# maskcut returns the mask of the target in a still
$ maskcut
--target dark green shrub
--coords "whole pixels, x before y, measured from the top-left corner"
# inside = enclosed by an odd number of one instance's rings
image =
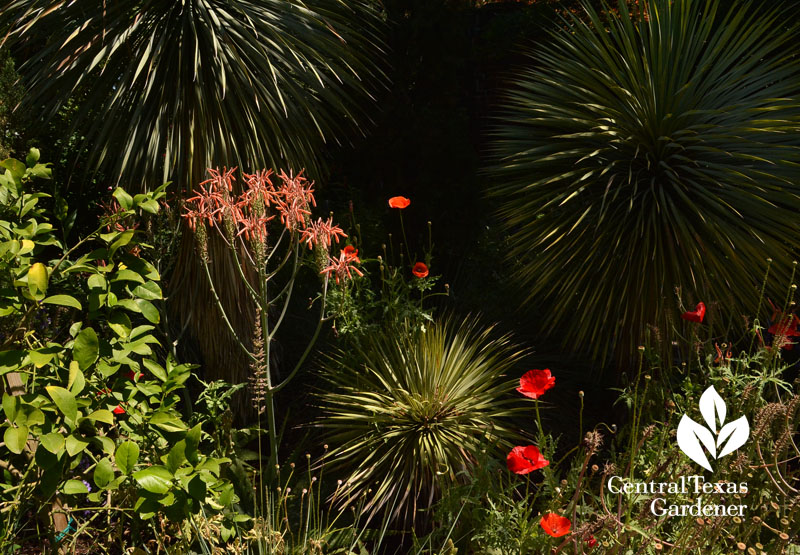
[[[154,328],[160,321],[159,303],[163,298],[158,271],[144,256],[148,248],[132,220],[143,213],[158,213],[166,185],[151,193],[131,196],[119,188],[113,192],[118,207],[102,220],[95,231],[70,248],[63,245],[45,207],[49,195],[29,190],[33,178],[50,178],[50,168],[38,162],[39,152],[32,148],[25,163],[10,158],[0,163],[0,320],[3,335],[0,350],[0,374],[4,381],[0,489],[2,505],[0,549],[10,548],[38,527],[26,514],[40,518],[38,544],[47,536],[50,544],[77,540],[83,533],[97,539],[99,529],[108,537],[131,533],[136,545],[146,537],[136,532],[156,520],[188,525],[194,513],[220,511],[234,500],[232,485],[219,477],[224,460],[203,455],[201,425],[189,429],[179,411],[180,393],[191,374],[191,366],[178,364],[163,350]]]

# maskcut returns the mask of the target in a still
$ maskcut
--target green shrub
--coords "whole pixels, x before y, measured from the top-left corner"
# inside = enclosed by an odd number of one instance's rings
[[[773,272],[782,279],[788,276],[793,250],[800,242],[796,216],[800,208],[800,135],[800,59],[795,55],[793,33],[785,28],[779,11],[754,12],[740,4],[706,0],[649,0],[645,2],[646,18],[631,20],[626,2],[619,1],[619,14],[609,10],[603,18],[587,5],[585,18],[572,17],[568,28],[555,32],[549,44],[540,46],[509,92],[497,128],[494,150],[499,162],[492,168],[493,192],[502,203],[501,212],[511,236],[510,257],[521,260],[517,276],[529,289],[528,301],[549,300],[541,328],[556,333],[567,344],[601,357],[612,352],[618,360],[632,361],[649,325],[655,325],[668,354],[682,296],[691,310],[699,300],[724,304],[731,315],[754,314],[757,288],[767,255],[774,259]],[[716,320],[712,305],[708,320]]]
[[[366,495],[365,509],[372,515],[385,508],[391,516],[413,521],[418,510],[428,508],[439,496],[443,487],[458,480],[460,472],[470,469],[479,450],[487,448],[504,448],[515,434],[510,428],[507,420],[515,410],[508,396],[511,386],[503,377],[523,356],[506,336],[493,340],[491,328],[480,330],[475,320],[462,322],[451,319],[433,324],[425,331],[404,334],[395,331],[365,337],[360,346],[333,356],[325,366],[326,390],[320,398],[325,415],[321,425],[330,430],[328,439],[332,448],[327,458],[332,469],[348,469],[349,477],[337,492],[337,498],[343,506]]]
[[[220,479],[220,468],[227,460],[206,457],[200,448],[201,426],[187,427],[178,409],[179,395],[191,373],[190,365],[180,365],[166,355],[153,331],[161,318],[156,303],[163,298],[156,268],[142,256],[148,248],[131,220],[141,212],[158,213],[166,185],[151,193],[132,197],[119,187],[113,192],[117,206],[94,231],[69,249],[62,245],[43,205],[50,195],[29,191],[33,177],[50,178],[50,168],[38,162],[39,151],[32,149],[25,163],[9,158],[0,164],[0,293],[0,326],[4,335],[0,355],[0,375],[4,377],[1,465],[0,496],[3,506],[0,545],[4,549],[24,539],[36,524],[25,519],[28,512],[43,518],[50,514],[56,523],[57,536],[49,522],[43,522],[51,547],[72,532],[73,544],[83,532],[102,530],[119,538],[126,529],[134,534],[155,517],[182,523],[201,510],[214,513],[233,501],[232,485]],[[58,524],[62,514],[66,530]]]

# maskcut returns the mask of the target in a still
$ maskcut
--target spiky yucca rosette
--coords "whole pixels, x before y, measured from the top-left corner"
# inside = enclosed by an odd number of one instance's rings
[[[407,333],[397,330],[367,337],[357,350],[332,357],[326,365],[324,376],[328,384],[320,399],[325,415],[321,425],[329,430],[327,439],[331,447],[326,464],[349,472],[349,477],[336,492],[334,500],[343,506],[364,499],[364,510],[371,516],[384,509],[391,518],[408,521],[426,515],[417,511],[431,506],[446,485],[465,478],[464,472],[474,464],[480,449],[505,451],[518,435],[510,428],[509,417],[521,407],[508,394],[515,383],[506,378],[523,354],[507,337],[492,338],[493,328],[481,329],[474,320],[461,321],[450,319],[432,325],[425,332]]]
[[[557,332],[564,342],[600,357],[611,353],[619,361],[632,359],[650,324],[657,330],[664,349],[669,352],[672,327],[681,324],[678,315],[702,298],[710,305],[705,325],[714,325],[714,304],[723,302],[733,318],[754,313],[769,256],[772,260],[773,283],[785,283],[800,237],[800,65],[790,24],[778,11],[747,11],[743,5],[712,0],[652,0],[644,3],[643,17],[631,20],[626,2],[602,18],[587,4],[585,16],[571,18],[568,28],[556,31],[547,45],[538,47],[508,94],[495,134],[492,194],[502,203],[500,213],[510,233],[510,257],[522,260],[517,276],[527,288],[530,301],[546,300],[541,328]],[[675,289],[682,292],[684,307],[676,297]]]

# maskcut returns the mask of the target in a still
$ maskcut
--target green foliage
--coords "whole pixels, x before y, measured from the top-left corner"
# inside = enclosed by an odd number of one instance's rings
[[[459,473],[471,468],[479,451],[487,446],[504,448],[515,434],[509,427],[508,418],[516,411],[507,395],[512,385],[502,378],[522,357],[507,336],[492,340],[492,327],[481,331],[475,321],[458,322],[452,319],[431,325],[426,331],[399,333],[395,330],[366,337],[360,346],[332,357],[326,365],[327,392],[320,399],[325,415],[321,425],[329,429],[329,441],[332,446],[328,459],[333,467],[351,469],[350,476],[335,494],[343,506],[366,495],[365,509],[373,515],[384,508],[391,516],[410,520],[418,517],[415,511],[429,507],[445,486],[459,479]]]
[[[10,28],[13,45],[39,49],[20,69],[30,95],[25,100],[31,106],[44,105],[49,116],[78,92],[81,106],[78,116],[88,140],[95,145],[89,161],[128,182],[161,183],[172,174],[184,184],[199,182],[205,169],[235,159],[240,164],[272,167],[305,166],[316,175],[322,164],[324,142],[343,142],[342,131],[365,119],[368,95],[384,80],[378,65],[381,55],[380,20],[374,4],[367,0],[347,2],[323,0],[270,0],[263,2],[194,0],[185,4],[165,0],[143,3],[74,3],[65,5],[49,0],[7,0],[0,4],[0,25]]]
[[[587,18],[572,17],[569,28],[554,33],[550,43],[539,47],[509,93],[496,132],[493,193],[502,201],[501,213],[512,236],[509,256],[524,261],[517,276],[528,289],[528,301],[549,300],[541,328],[561,335],[563,342],[601,357],[611,353],[619,360],[632,360],[649,324],[658,329],[665,353],[671,349],[670,333],[681,310],[692,309],[697,301],[724,303],[730,315],[755,314],[754,294],[767,257],[774,258],[773,272],[788,277],[793,247],[800,243],[798,167],[800,152],[797,129],[800,124],[800,59],[794,53],[793,33],[780,25],[781,13],[774,10],[756,13],[739,4],[725,6],[717,0],[646,1],[647,18],[631,20],[625,1],[603,18],[587,5]]]
[[[94,231],[69,249],[62,245],[43,205],[50,195],[29,190],[33,177],[50,178],[50,168],[38,162],[40,152],[32,148],[25,162],[11,159],[0,162],[5,174],[0,175],[0,326],[4,332],[0,358],[0,374],[6,383],[3,404],[5,419],[0,426],[4,439],[0,459],[4,461],[0,495],[4,505],[1,544],[6,547],[25,524],[20,518],[31,508],[38,511],[58,500],[74,522],[72,530],[102,525],[98,516],[109,510],[124,509],[138,522],[157,516],[179,522],[202,510],[214,512],[233,502],[231,485],[220,479],[220,469],[227,459],[206,457],[200,450],[201,426],[187,427],[177,407],[192,366],[178,364],[170,357],[160,361],[161,346],[153,331],[161,316],[155,303],[163,299],[155,266],[140,256],[146,248],[130,220],[143,212],[156,213],[166,185],[151,193],[132,196],[118,188],[113,194],[121,207]],[[82,518],[74,508],[87,504],[97,510]]]
[[[339,336],[348,341],[358,342],[362,338],[389,328],[419,330],[423,331],[433,322],[432,309],[425,307],[425,301],[431,297],[441,294],[432,292],[441,276],[408,277],[409,271],[406,267],[389,265],[382,259],[376,260],[364,260],[363,270],[364,276],[357,277],[331,289],[329,293],[330,314],[334,319],[333,326]],[[368,268],[377,266],[377,271],[370,272]],[[379,282],[373,278],[377,274]]]
[[[525,481],[527,486],[522,492],[517,477],[509,473],[505,465],[497,459],[482,455],[474,472],[468,478],[467,483],[448,488],[435,509],[435,525],[432,532],[424,539],[424,543],[438,544],[446,536],[453,539],[460,552],[493,554],[546,553],[549,539],[539,525],[539,513],[535,495],[529,496],[530,480]]]

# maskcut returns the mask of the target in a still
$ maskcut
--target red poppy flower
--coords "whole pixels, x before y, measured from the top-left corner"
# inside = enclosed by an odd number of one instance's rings
[[[697,323],[701,323],[703,321],[706,310],[705,303],[701,302],[696,305],[696,311],[686,312],[681,315],[681,318],[685,320]]]
[[[429,274],[429,269],[425,264],[421,262],[417,262],[414,266],[412,270],[413,275],[419,278],[426,278]]]
[[[126,374],[126,375],[131,381],[135,381],[136,377],[136,373],[132,370],[129,370]],[[139,374],[138,372],[138,377],[141,378],[144,374],[140,372]]]
[[[343,252],[347,259],[355,262],[360,264],[360,260],[358,257],[358,249],[357,249],[350,245],[344,246]]]
[[[389,199],[388,203],[391,208],[403,209],[407,208],[410,204],[410,199],[402,196],[397,196]]]
[[[553,387],[555,383],[555,377],[551,373],[549,369],[535,369],[527,372],[520,379],[520,387],[516,388],[517,391],[530,398],[537,399],[549,389]]]
[[[119,414],[123,414],[126,412],[124,408],[120,405],[119,405],[111,411],[114,412],[112,413],[119,415]]]
[[[571,522],[568,518],[552,513],[547,513],[541,518],[540,523],[541,526],[547,534],[553,537],[561,537],[571,532]]]
[[[97,397],[98,396],[111,394],[112,392],[113,391],[109,388],[105,388],[96,392]]]
[[[597,540],[593,537],[595,536],[590,536],[586,541],[587,546],[590,548],[592,548],[596,546],[597,544]]]
[[[514,447],[507,457],[507,465],[509,470],[517,474],[523,475],[542,468],[549,465],[549,461],[542,456],[539,450],[536,446],[528,445],[530,446],[520,446]]]

